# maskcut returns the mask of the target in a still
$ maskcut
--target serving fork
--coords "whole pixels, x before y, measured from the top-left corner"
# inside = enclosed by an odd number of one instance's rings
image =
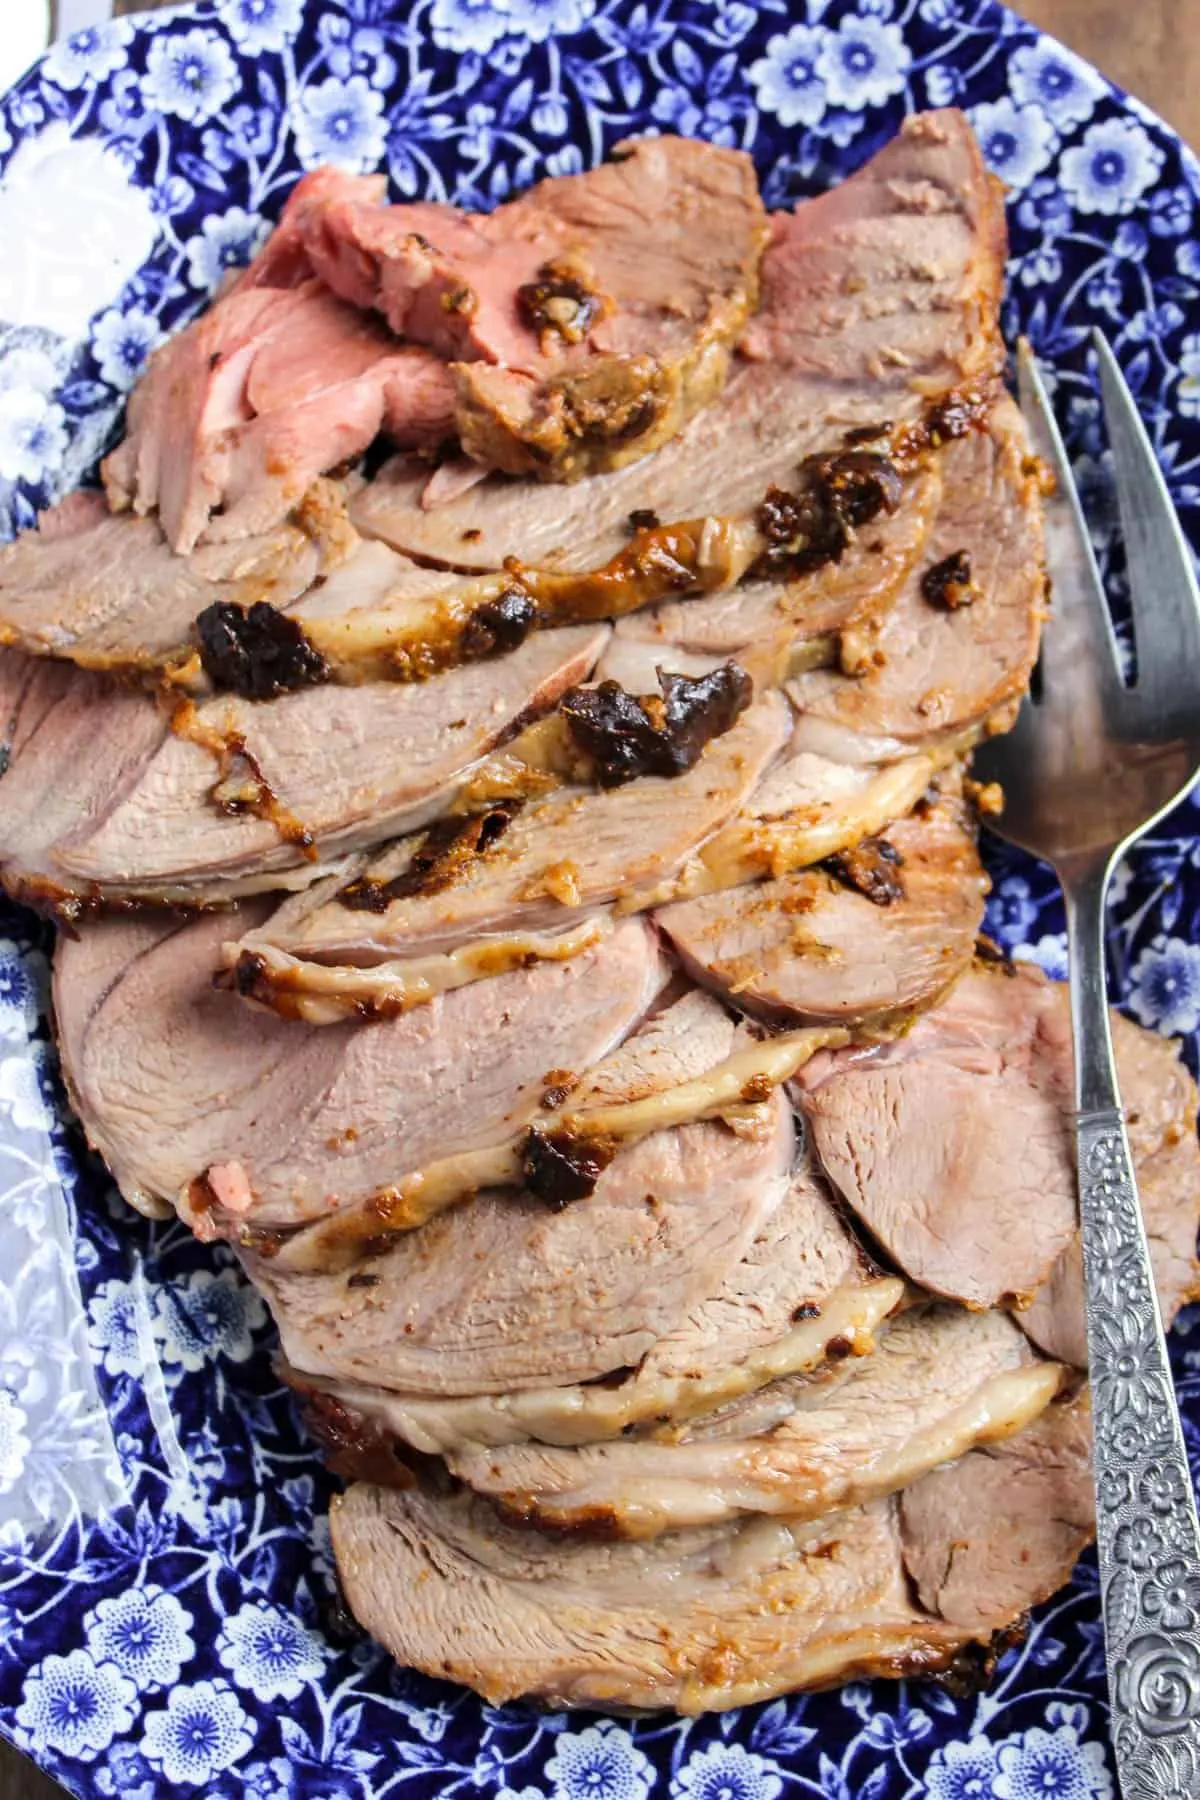
[[[1200,765],[1200,595],[1190,552],[1137,409],[1107,340],[1096,333],[1095,344],[1127,557],[1136,665],[1136,677],[1127,684],[1088,530],[1044,382],[1027,344],[1019,358],[1021,404],[1038,454],[1050,465],[1058,485],[1046,505],[1046,550],[1053,595],[1035,683],[1010,734],[989,741],[976,756],[976,773],[1002,784],[1006,803],[996,829],[1008,840],[1052,863],[1066,901],[1076,1097],[1075,1130],[1094,1428],[1098,1552],[1115,1759],[1124,1800],[1200,1794],[1200,1531],[1114,1066],[1105,981],[1105,900],[1117,860],[1188,791]]]

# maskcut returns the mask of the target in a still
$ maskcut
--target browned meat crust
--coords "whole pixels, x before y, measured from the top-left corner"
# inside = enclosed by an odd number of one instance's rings
[[[1063,1583],[1088,1536],[1091,1479],[1077,1415],[1071,1407],[1054,1407],[1034,1426],[1001,1446],[1003,1482],[976,1475],[978,1451],[928,1483],[967,1481],[981,1505],[942,1509],[923,1481],[896,1501],[882,1500],[808,1524],[748,1519],[672,1533],[641,1545],[565,1541],[503,1524],[485,1503],[464,1493],[402,1492],[356,1485],[331,1509],[334,1547],[346,1597],[361,1622],[403,1662],[472,1686],[494,1704],[523,1695],[556,1704],[647,1710],[670,1706],[684,1713],[731,1707],[785,1692],[871,1676],[925,1675],[952,1670],[972,1645],[984,1650],[1034,1603]],[[991,1576],[968,1616],[955,1590],[934,1590],[924,1572],[950,1560],[952,1536],[955,1559],[968,1556]],[[1034,1472],[1037,1500],[1022,1512],[1019,1538],[1010,1533],[1007,1502]],[[920,1571],[921,1601],[913,1596],[909,1573]]]

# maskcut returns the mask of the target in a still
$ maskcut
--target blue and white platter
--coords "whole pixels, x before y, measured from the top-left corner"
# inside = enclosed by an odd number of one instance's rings
[[[1105,564],[1115,564],[1111,483],[1088,366],[1089,328],[1103,326],[1127,370],[1187,527],[1200,542],[1200,166],[1158,119],[992,0],[201,0],[201,4],[101,26],[57,45],[0,102],[0,536],[89,472],[150,349],[254,250],[300,173],[322,161],[389,173],[393,193],[488,207],[536,178],[591,166],[630,133],[674,130],[750,149],[773,208],[819,191],[860,165],[914,109],[958,103],[969,111],[990,164],[1009,186],[1012,259],[1004,322],[1048,363]],[[1111,1800],[1094,1564],[1037,1615],[986,1693],[957,1699],[936,1685],[859,1685],[688,1722],[668,1715],[638,1723],[486,1706],[469,1693],[398,1669],[353,1629],[336,1602],[326,1520],[329,1483],[272,1371],[269,1320],[225,1253],[127,1210],[65,1111],[46,1014],[47,932],[28,913],[0,909],[0,1729],[74,1793],[112,1800],[383,1800],[383,1796],[477,1796],[487,1800],[769,1800],[802,1795],[851,1800]],[[1123,1004],[1141,1022],[1183,1037],[1194,1069],[1200,1029],[1200,810],[1187,803],[1146,843],[1118,882],[1111,949]],[[1048,872],[1016,855],[994,853],[990,929],[1005,946],[1063,973],[1063,915]],[[1200,1467],[1200,1307],[1184,1318],[1173,1345],[1193,1454]]]

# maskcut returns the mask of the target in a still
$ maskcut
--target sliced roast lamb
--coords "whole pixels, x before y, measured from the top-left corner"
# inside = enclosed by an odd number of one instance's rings
[[[1196,1087],[1173,1041],[1151,1034],[1114,1012],[1111,1023],[1120,1084],[1160,1309],[1168,1326],[1185,1303],[1200,1297],[1200,1265],[1196,1253],[1200,1200],[1197,1196]],[[1086,1368],[1088,1362],[1080,1243],[1077,1237],[1067,1248],[1021,1318],[1023,1329],[1047,1354]]]
[[[797,709],[863,734],[884,734],[908,743],[926,743],[937,733],[951,734],[976,725],[1025,691],[1037,652],[1045,587],[1038,477],[1030,468],[1028,439],[1017,408],[1005,397],[992,406],[987,430],[974,431],[944,450],[943,503],[926,545],[924,566],[910,575],[892,606],[842,639],[841,671],[816,670],[799,676],[788,686]],[[931,578],[951,559],[965,575],[950,606]]]
[[[137,782],[162,745],[169,727],[150,697],[119,688],[101,676],[62,664],[28,660],[19,652],[0,650],[0,662],[26,673],[10,728],[10,745],[0,781],[0,877],[10,895],[70,917],[91,890],[67,877],[56,864],[57,847],[87,835]],[[210,786],[217,777],[216,763],[208,761]]]
[[[98,900],[224,901],[240,891],[312,881],[323,861],[422,824],[444,811],[477,761],[588,673],[606,638],[603,629],[581,627],[540,635],[495,663],[468,665],[414,686],[317,687],[266,702],[217,699],[170,724],[151,697],[126,691],[89,672],[51,670],[30,688],[17,720],[54,684],[58,699],[24,738],[0,784],[0,866],[8,890],[60,908]]]
[[[614,903],[618,912],[645,909],[737,888],[812,865],[850,848],[908,814],[964,739],[938,732],[928,753],[891,739],[866,739],[819,719],[800,719],[784,756],[778,757],[785,717],[776,694],[768,693],[708,747],[693,768],[673,781],[668,798],[664,780],[649,775],[610,790],[564,786],[503,816],[480,849],[424,880],[421,840],[400,841],[351,881],[331,882],[285,903],[262,931],[229,943],[222,956],[254,999],[316,1022],[421,1004],[431,992],[488,974],[489,953],[512,965],[506,946],[529,947],[529,932],[546,932],[550,954],[569,952],[552,937]],[[466,948],[474,938],[483,947],[473,956]]]
[[[552,180],[490,217],[472,218],[446,206],[379,206],[381,184],[319,170],[294,191],[277,231],[245,274],[198,320],[157,351],[130,402],[127,438],[106,461],[104,475],[113,508],[158,509],[171,546],[186,553],[203,537],[226,540],[271,527],[298,502],[312,478],[362,452],[382,430],[398,444],[434,448],[455,435],[486,464],[562,478],[642,455],[670,436],[723,386],[731,342],[754,305],[766,223],[749,157],[681,138],[628,146],[624,160],[580,176]]]
[[[734,1033],[728,1016],[709,995],[695,995],[690,1004],[717,1016],[682,1040],[690,1006],[675,1003],[580,1081],[561,1069],[548,1076],[540,1114],[528,1131],[523,1127],[490,1148],[452,1150],[381,1191],[303,1229],[272,1249],[277,1269],[319,1274],[342,1274],[392,1236],[415,1229],[487,1189],[528,1190],[549,1206],[567,1206],[596,1192],[596,1183],[621,1148],[702,1120],[721,1120],[733,1131],[761,1135],[768,1129],[775,1090],[829,1042],[846,1042],[846,1030],[791,1030],[764,1039],[742,1028]],[[613,1077],[620,1091],[609,1093]]]
[[[139,920],[106,919],[60,941],[55,964],[55,999],[66,1077],[84,1127],[128,1197],[170,1201],[203,1236],[239,1236],[250,1230],[292,1227],[389,1188],[400,1176],[448,1153],[506,1141],[535,1117],[552,1071],[585,1070],[619,1042],[642,1016],[664,978],[653,938],[640,921],[630,921],[579,958],[504,975],[372,1030],[344,1027],[315,1032],[249,1009],[211,986],[214,953],[228,922],[216,915],[179,927],[166,922],[150,948]],[[129,945],[129,965],[113,977],[122,940]],[[97,958],[105,973],[103,983],[88,973]]]
[[[699,1711],[729,1708],[790,1691],[872,1676],[929,1675],[952,1667],[965,1648],[982,1645],[1065,1582],[1088,1535],[1092,1486],[1084,1445],[1069,1409],[1057,1405],[995,1452],[1004,1459],[1002,1482],[979,1478],[976,1452],[946,1472],[935,1472],[901,1496],[808,1523],[746,1518],[664,1535],[647,1543],[592,1544],[503,1524],[486,1502],[462,1492],[442,1494],[354,1485],[331,1509],[334,1550],[346,1598],[359,1621],[403,1663],[472,1686],[494,1704],[525,1695],[556,1705]],[[935,1483],[950,1484],[961,1469],[979,1504],[939,1509]],[[1035,1504],[1019,1503],[1019,1532],[1009,1525],[1010,1504],[1029,1472],[1038,1483]],[[989,1579],[971,1595],[941,1573],[961,1566]],[[933,1600],[943,1595],[944,1615],[916,1601],[910,1571]]]
[[[792,559],[801,566],[791,573],[784,553],[773,573],[750,576],[734,586],[629,612],[617,625],[598,673],[636,692],[646,688],[650,671],[659,666],[695,675],[732,657],[762,685],[779,682],[808,665],[833,659],[838,635],[884,613],[908,577],[921,566],[926,542],[938,513],[942,492],[941,458],[934,458],[905,478],[893,504],[852,530],[843,550],[813,557],[814,566],[806,572],[803,555]]]
[[[920,1019],[907,1036],[872,1053],[832,1052],[805,1065],[795,1083],[817,1153],[832,1182],[901,1268],[920,1285],[975,1305],[1028,1306],[1034,1340],[1065,1360],[1080,1359],[1079,1296],[1070,1278],[1077,1219],[1073,1142],[1069,1124],[1073,1078],[1066,988],[1027,965],[977,968],[963,977],[943,1004]],[[1163,1309],[1169,1318],[1198,1287],[1195,1239],[1200,1203],[1200,1151],[1195,1142],[1196,1087],[1170,1048],[1127,1022],[1117,1022],[1116,1036],[1125,1104],[1145,1123],[1131,1134],[1136,1163],[1144,1167]]]
[[[428,345],[454,366],[458,433],[469,456],[510,473],[562,480],[630,462],[663,444],[723,386],[730,345],[757,299],[759,264],[768,230],[749,156],[694,140],[666,136],[618,145],[610,162],[585,174],[549,179],[488,216],[466,217],[447,207],[342,204],[310,216],[304,236],[314,267],[332,288],[359,306],[375,306],[405,340]]]
[[[212,545],[185,557],[174,555],[155,519],[110,515],[100,494],[76,494],[42,517],[41,525],[0,550],[0,640],[36,653],[63,656],[92,667],[152,665],[187,641],[195,616],[208,606],[286,605],[311,586],[322,564],[321,527],[311,531],[290,523],[231,545]]]
[[[896,1490],[983,1440],[1006,1436],[1035,1419],[1058,1390],[1063,1369],[1035,1358],[1019,1328],[1001,1311],[977,1314],[949,1306],[909,1311],[885,1333],[874,1352],[843,1379],[800,1390],[798,1407],[771,1429],[758,1431],[756,1415],[764,1395],[749,1399],[744,1426],[735,1407],[714,1427],[702,1418],[676,1442],[657,1443],[633,1439],[576,1448],[520,1446],[451,1453],[446,1459],[453,1475],[497,1504],[505,1514],[548,1529],[640,1538],[750,1512],[810,1519]]]
[[[651,775],[611,788],[561,786],[544,799],[527,801],[452,869],[423,872],[421,840],[402,840],[331,898],[323,888],[284,905],[262,929],[232,943],[228,954],[255,997],[295,1009],[304,990],[315,994],[322,1011],[339,1005],[345,1013],[390,1007],[402,993],[405,961],[450,953],[481,936],[563,930],[614,901],[635,909],[641,896],[675,875],[687,858],[747,802],[759,777],[782,747],[789,728],[788,710],[778,694],[768,694],[708,746],[690,771],[673,778]]]
[[[537,565],[592,568],[621,550],[628,537],[630,515],[648,510],[667,522],[709,515],[734,515],[756,508],[772,485],[786,488],[798,462],[809,453],[837,449],[847,429],[920,417],[929,396],[997,375],[1003,354],[995,323],[1005,257],[1004,203],[963,114],[950,110],[907,119],[899,134],[862,171],[831,192],[773,220],[772,242],[763,261],[761,302],[720,405],[702,411],[649,461],[578,482],[561,491],[494,476],[442,504],[422,506],[428,473],[400,459],[359,494],[353,512],[359,528],[407,553],[460,569],[497,570],[511,554]]]
[[[779,495],[750,515],[638,526],[627,546],[599,567],[568,571],[511,561],[504,572],[472,575],[422,567],[376,540],[361,540],[347,521],[338,483],[313,483],[296,518],[267,535],[174,556],[154,520],[106,514],[97,495],[98,517],[70,508],[81,524],[69,541],[51,518],[0,556],[0,638],[33,653],[66,657],[83,667],[169,677],[172,687],[195,694],[230,689],[252,699],[322,681],[423,680],[440,669],[514,648],[532,629],[625,616],[686,590],[694,595],[731,588],[750,569],[769,565],[781,575],[797,562],[832,564],[825,598],[817,581],[751,580],[743,600],[718,599],[715,624],[706,608],[698,622],[698,641],[735,637],[753,674],[767,685],[834,653],[833,629],[875,615],[913,567],[929,521],[927,496],[937,471],[921,470],[905,485],[896,474],[854,473],[863,456],[825,457],[806,506],[847,516],[844,524],[811,527],[829,536],[818,552],[790,549],[777,532],[808,542],[792,515],[801,504],[795,495]],[[625,639],[616,663],[654,670],[657,637]],[[719,660],[677,650],[666,661],[711,666]],[[264,649],[274,653],[268,689],[260,666]],[[222,652],[222,638],[243,651],[239,661]],[[156,581],[165,591],[153,605]]]
[[[344,678],[422,674],[461,655],[477,633],[475,618],[515,581],[524,605],[546,621],[623,612],[687,587],[703,589],[732,582],[762,550],[773,581],[751,582],[732,605],[721,599],[695,620],[699,639],[732,631],[753,654],[756,674],[786,675],[791,641],[818,638],[877,611],[915,556],[931,492],[919,473],[892,497],[901,519],[857,539],[852,523],[845,571],[832,574],[824,594],[809,565],[843,556],[845,522],[827,543],[801,504],[798,556],[773,542],[811,463],[891,468],[878,452],[915,440],[910,426],[931,398],[960,380],[995,375],[997,345],[980,319],[980,302],[998,283],[1003,229],[968,126],[953,113],[925,116],[842,189],[777,222],[765,275],[766,297],[718,420],[695,419],[705,443],[669,445],[638,470],[638,491],[592,490],[625,479],[616,473],[553,492],[550,519],[542,521],[536,483],[477,484],[454,501],[433,505],[426,463],[398,481],[384,477],[361,494],[355,510],[363,528],[449,570],[500,570],[515,552],[525,560],[516,577],[497,573],[498,588],[443,590],[403,564],[385,603],[333,621],[322,605],[312,632],[320,665]],[[625,187],[646,167],[671,169],[701,148],[670,139],[637,147],[626,162],[546,188],[587,194],[607,179]],[[889,280],[892,304],[860,315],[846,340],[832,330],[828,261],[835,245],[848,294],[868,281]],[[221,306],[299,305],[304,290],[248,286],[246,278]],[[869,412],[876,425],[882,405],[896,428],[868,449],[847,448],[844,434]],[[262,388],[283,419],[297,385],[289,367]],[[513,370],[476,363],[459,367],[463,381],[521,384]],[[447,209],[387,209],[330,199],[328,208],[360,219]],[[378,518],[406,490],[413,528],[385,529]],[[911,233],[919,215],[924,259],[896,255],[897,233]],[[245,528],[253,495],[211,527],[230,536]],[[571,455],[624,455],[601,437],[595,447],[580,438]],[[144,664],[157,653],[132,632],[124,654]],[[626,551],[631,518],[663,520]],[[53,638],[56,623],[36,594],[33,621]],[[728,439],[743,416],[749,441],[735,454]],[[935,344],[929,330],[929,307],[940,309],[944,331]],[[267,458],[272,468],[293,469],[297,456],[280,451]],[[103,643],[78,647],[90,659],[111,654]],[[670,330],[695,332],[689,308]],[[253,468],[262,463],[253,438],[244,454]],[[300,207],[310,221],[324,217],[320,204]],[[186,334],[159,354],[184,354]],[[224,468],[230,461],[226,432],[218,434]],[[879,318],[887,317],[886,347],[877,343]],[[623,643],[622,656],[634,655],[641,637]],[[389,225],[382,236],[412,249]],[[771,520],[767,541],[753,521]],[[160,650],[167,623],[153,627]],[[731,157],[704,146],[705,158]]]
[[[796,1085],[815,1148],[829,1178],[901,1269],[924,1287],[979,1307],[1029,1299],[1075,1234],[1076,1210],[1069,1136],[1070,1058],[1068,1019],[1056,988],[1031,974],[979,967],[962,978],[943,1005],[919,1019],[911,1032],[871,1054],[832,1052],[801,1072]]]
[[[917,810],[833,862],[661,908],[655,916],[690,973],[742,1009],[775,1023],[805,1020],[897,1021],[934,1003],[972,961],[988,884],[978,858],[974,818],[963,801],[960,784],[947,775],[941,791],[918,803]]]
[[[427,1455],[522,1443],[574,1444],[603,1441],[635,1430],[656,1434],[821,1363],[828,1357],[869,1355],[876,1331],[904,1298],[903,1283],[874,1271],[806,1160],[800,1162],[778,1207],[767,1216],[745,1254],[715,1291],[696,1302],[678,1325],[661,1337],[637,1364],[597,1382],[458,1396],[430,1396],[348,1381],[320,1381],[287,1368],[287,1378],[305,1395],[314,1429],[328,1440],[336,1429],[343,1473],[361,1472],[361,1443],[382,1434]]]
[[[918,468],[906,482],[885,458],[853,450],[810,459],[789,493],[774,492],[750,514],[638,525],[627,546],[598,567],[562,571],[509,559],[504,572],[470,575],[420,566],[377,540],[362,541],[346,520],[342,488],[328,480],[311,485],[294,524],[263,537],[173,555],[153,520],[112,516],[68,508],[83,524],[64,545],[58,519],[25,536],[0,561],[0,638],[39,654],[65,656],[85,667],[169,676],[172,686],[195,694],[227,688],[253,699],[320,681],[423,680],[441,669],[513,648],[533,629],[628,615],[687,591],[698,613],[689,637],[687,607],[659,607],[639,634],[622,638],[607,674],[643,668],[652,690],[656,660],[687,669],[721,662],[683,645],[734,641],[754,677],[768,686],[835,654],[835,633],[876,616],[916,566],[941,485],[938,466]],[[146,600],[155,579],[167,590],[159,607]],[[766,573],[728,595],[749,569]],[[284,553],[311,542],[306,563]],[[272,652],[269,687],[264,686],[263,651]],[[714,603],[694,599],[718,590]],[[231,658],[222,640],[242,652]]]
[[[400,344],[378,321],[344,304],[313,278],[282,289],[258,280],[272,254],[269,243],[255,266],[203,315],[156,350],[129,403],[126,437],[102,465],[106,489],[113,511],[156,512],[171,548],[186,556],[201,540],[221,542],[272,530],[297,506],[316,477],[361,454],[383,430],[400,444],[435,444],[453,432],[454,396],[450,371],[428,351]]]
[[[718,893],[821,862],[880,832],[914,808],[943,764],[945,753],[903,755],[885,764],[851,763],[794,747],[765,772],[738,813],[714,831],[710,820],[728,801],[732,784],[706,791],[690,817],[674,820],[672,811],[645,807],[644,792],[663,788],[663,781],[648,777],[612,793],[567,789],[519,812],[507,859],[502,852],[513,828],[505,811],[499,837],[487,829],[488,812],[475,815],[484,850],[441,866],[428,893],[404,872],[425,854],[425,842],[397,845],[364,874],[340,875],[281,907],[264,927],[223,947],[222,961],[243,993],[286,1014],[321,1024],[353,1016],[387,1016],[531,956],[570,956],[602,927],[616,872],[615,911],[656,909],[681,898]],[[707,772],[722,767],[724,738],[671,790],[695,798]],[[532,833],[528,821],[566,815],[558,837]],[[430,934],[415,941],[390,935],[389,920],[402,929],[418,920]],[[585,829],[594,819],[641,828],[611,835]],[[694,851],[671,867],[667,857],[690,829]],[[513,894],[512,866],[524,851],[526,886]],[[580,844],[579,859],[552,854],[565,841]],[[754,710],[758,723],[767,715],[769,695]],[[738,784],[760,772],[743,768],[733,775]],[[664,819],[676,825],[674,836],[661,838]],[[631,871],[642,878],[639,887],[623,886]],[[694,830],[702,810],[708,835]],[[597,843],[610,853],[606,861],[597,857]],[[745,738],[728,733],[736,749]]]
[[[740,1135],[718,1121],[661,1130],[620,1151],[600,1174],[592,1193],[557,1210],[535,1195],[486,1193],[408,1233],[349,1273],[298,1273],[269,1258],[247,1256],[247,1270],[269,1300],[290,1366],[300,1372],[432,1397],[545,1389],[549,1382],[585,1383],[634,1366],[665,1336],[680,1329],[697,1303],[720,1287],[784,1196],[793,1149],[792,1122],[779,1096],[764,1105],[759,1129]]]
[[[1018,1436],[977,1447],[954,1464],[931,1472],[901,1495],[899,1513],[905,1561],[922,1605],[954,1624],[982,1633],[1051,1597],[1094,1534],[1094,1504],[1090,1463],[1092,1434],[1088,1390],[1056,1402]]]

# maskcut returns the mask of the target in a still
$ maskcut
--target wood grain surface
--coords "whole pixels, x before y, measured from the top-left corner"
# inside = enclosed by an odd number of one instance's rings
[[[1195,147],[1200,149],[1200,0],[1024,0],[1018,9],[1041,27],[1053,33],[1155,109]],[[33,1769],[26,1761],[0,1743],[0,1800],[62,1800],[63,1790]],[[145,0],[115,0],[115,12],[126,13],[149,9]]]

